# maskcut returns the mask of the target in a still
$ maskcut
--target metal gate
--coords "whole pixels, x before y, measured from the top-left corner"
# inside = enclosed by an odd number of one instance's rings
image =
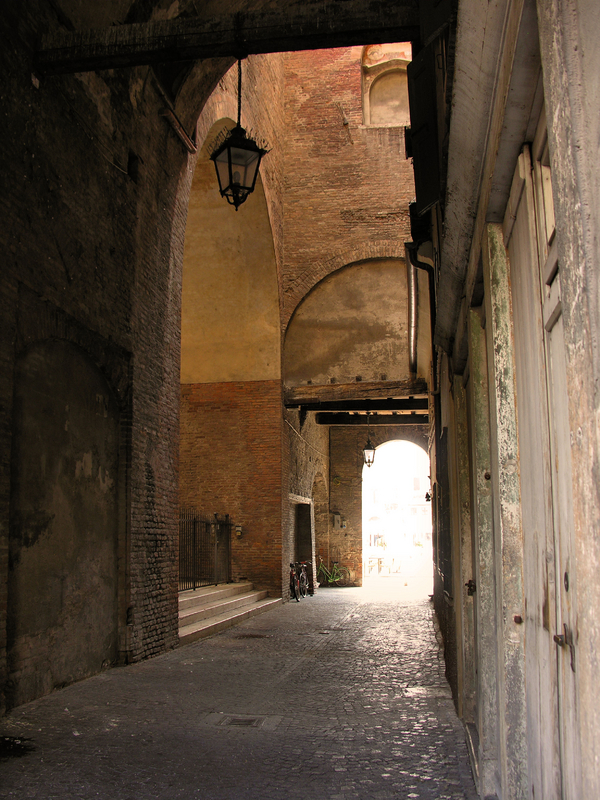
[[[194,589],[205,586],[229,582],[231,578],[230,555],[231,531],[232,525],[228,515],[221,517],[216,514],[212,518],[201,515],[198,511],[187,509],[180,509],[179,528],[179,591]]]

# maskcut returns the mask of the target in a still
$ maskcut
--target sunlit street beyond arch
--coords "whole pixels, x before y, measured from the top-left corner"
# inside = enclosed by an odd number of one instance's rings
[[[406,441],[392,441],[378,447],[373,465],[363,468],[362,510],[364,586],[374,593],[393,593],[402,599],[422,599],[432,593],[431,504],[428,499],[430,488],[430,467],[428,455],[421,447]]]

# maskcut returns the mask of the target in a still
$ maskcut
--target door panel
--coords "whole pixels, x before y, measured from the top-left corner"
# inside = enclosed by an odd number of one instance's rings
[[[524,557],[527,610],[527,684],[529,767],[534,797],[574,799],[582,797],[578,765],[576,674],[577,622],[575,614],[576,573],[574,560],[570,437],[566,359],[551,180],[545,118],[542,114],[534,143],[521,152],[504,221],[504,236],[510,259],[516,352],[522,511],[525,536]]]
[[[526,147],[520,157],[514,177],[504,225],[504,235],[510,261],[514,325],[522,515],[524,535],[524,576],[527,616],[526,659],[528,750],[531,783],[535,797],[551,798],[560,797],[560,763],[558,729],[557,679],[555,664],[554,623],[555,591],[554,538],[549,420],[543,316],[538,264],[538,249],[533,178],[529,151]]]
[[[558,699],[560,726],[560,742],[562,769],[563,798],[581,798],[577,765],[576,658],[577,625],[575,611],[576,580],[573,547],[571,458],[565,350],[562,316],[560,312],[560,293],[558,273],[547,291],[547,298],[544,304],[544,317],[548,319],[546,342],[549,379],[548,390],[551,420],[553,504],[555,543],[556,595],[555,641],[558,651]]]

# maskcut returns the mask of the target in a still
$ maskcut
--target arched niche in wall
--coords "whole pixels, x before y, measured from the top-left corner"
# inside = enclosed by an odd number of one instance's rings
[[[254,192],[237,211],[220,196],[214,166],[209,156],[212,145],[220,131],[234,126],[232,120],[221,120],[212,127],[197,161],[191,188],[185,238],[183,269],[181,348],[181,384],[188,384],[279,379],[280,375],[280,332],[277,269],[267,205],[259,174]]]
[[[395,44],[372,45],[364,48],[362,58],[363,96],[363,116],[365,125],[384,127],[401,127],[410,125],[407,76],[406,69],[412,58],[411,43],[397,43]]]
[[[33,344],[17,361],[14,392],[11,513],[9,541],[8,612],[9,706],[18,705],[97,672],[118,660],[117,610],[118,606],[118,527],[119,406],[103,374],[81,349],[67,341],[51,340]]]
[[[351,383],[357,381],[401,380],[410,378],[408,354],[408,305],[406,268],[404,259],[390,258],[364,261],[337,271],[316,285],[297,308],[286,331],[284,347],[284,379],[287,386],[298,386],[310,382],[314,384]]]

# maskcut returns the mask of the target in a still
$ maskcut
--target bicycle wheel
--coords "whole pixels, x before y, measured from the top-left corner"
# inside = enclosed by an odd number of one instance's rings
[[[294,596],[298,603],[300,600],[300,590],[299,581],[296,575],[291,582],[290,590],[291,600]]]
[[[351,582],[351,578],[350,573],[348,569],[344,567],[338,567],[338,575],[336,572],[336,578],[335,582],[337,586],[345,586]]]
[[[301,573],[299,581],[299,586],[301,595],[304,599],[308,593],[308,583],[307,576],[303,573]]]

